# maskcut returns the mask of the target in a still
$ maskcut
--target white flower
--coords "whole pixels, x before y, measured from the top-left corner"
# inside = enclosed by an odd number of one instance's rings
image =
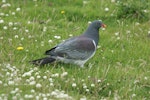
[[[5,14],[1,12],[0,15],[0,16],[4,16]]]
[[[74,84],[73,82],[72,87],[76,87],[77,86],[75,82]]]
[[[91,87],[95,87],[95,84],[91,84]]]
[[[120,37],[117,37],[117,40],[120,40]]]
[[[111,2],[115,2],[115,0],[111,0]]]
[[[53,79],[51,78],[48,79],[50,80],[48,81],[53,82]]]
[[[136,95],[137,94],[132,94],[132,97],[135,97]]]
[[[27,29],[24,31],[28,33],[30,31]]]
[[[3,29],[6,30],[9,28],[6,26],[4,26]]]
[[[17,30],[17,27],[14,27],[13,30]]]
[[[52,40],[48,40],[49,44],[50,43],[54,42]]]
[[[100,28],[104,31],[106,29],[104,28]]]
[[[3,3],[7,2],[5,1],[7,0],[2,0]]]
[[[26,99],[30,99],[34,97],[33,95],[25,94],[25,96],[24,96]]]
[[[70,34],[68,35],[71,37],[74,35]]]
[[[38,95],[34,98],[37,98],[34,100],[40,100],[40,97]]]
[[[16,83],[13,81],[8,81],[8,85],[14,85]]]
[[[54,36],[54,38],[58,39],[62,39],[61,38],[60,36]]]
[[[86,89],[86,92],[89,92],[89,89]]]
[[[47,29],[47,27],[44,27],[43,30],[44,33]]]
[[[15,15],[15,12],[10,13],[13,15]]]
[[[4,23],[4,19],[3,21],[1,18],[0,23]]]
[[[119,34],[119,32],[116,32],[115,35],[118,36]]]
[[[22,9],[20,8],[16,8],[16,11],[20,11]]]
[[[9,15],[10,14],[6,14],[4,15],[8,17]]]
[[[44,97],[43,100],[48,100],[48,98]]]
[[[126,33],[129,34],[132,32],[129,30],[127,30]]]
[[[37,84],[36,83],[35,81],[32,81],[28,84],[33,85]]]
[[[9,92],[12,94],[15,94],[16,92],[17,91],[13,90]]]
[[[32,75],[30,78],[30,81],[34,81],[35,79]]]
[[[144,9],[146,10],[143,10],[143,12],[148,13],[148,10]]]
[[[91,76],[88,76],[89,79]]]
[[[15,38],[18,38],[18,35],[15,35]]]
[[[99,83],[102,82],[100,79],[96,81]]]
[[[61,77],[67,76],[68,74],[68,72],[63,72],[61,75]]]
[[[82,98],[79,99],[81,100],[87,100],[86,97],[82,97]]]
[[[31,93],[35,93],[35,90],[33,89],[31,89]]]
[[[41,88],[43,86],[39,83],[37,83],[36,86],[36,88]]]
[[[32,38],[31,34],[30,36],[29,34],[28,38]]]
[[[2,8],[9,7],[12,5],[8,3],[3,4],[1,6]]]
[[[32,72],[28,71],[30,72],[25,72],[22,76],[22,77],[31,76]]]
[[[1,40],[5,38],[1,37],[0,37]]]
[[[52,83],[50,83],[50,86],[54,86],[54,84]]]
[[[37,77],[38,79],[42,77],[40,76],[39,74]]]
[[[136,27],[137,26],[141,24],[138,22],[135,23]]]
[[[135,80],[134,83],[135,84],[139,83],[140,81],[139,80]]]
[[[22,42],[24,39],[25,38],[21,38]]]
[[[114,53],[114,50],[111,50],[112,53]]]
[[[109,86],[111,84],[108,83],[105,85]]]
[[[105,8],[105,11],[108,12],[109,10],[109,8]]]
[[[146,80],[149,78],[145,77],[143,78]]]
[[[88,24],[91,24],[93,22],[89,21],[88,20]]]
[[[86,89],[88,87],[85,85],[83,85],[83,88]]]
[[[0,79],[0,85],[3,83]]]
[[[83,5],[85,5],[89,2],[87,0],[83,0]]]
[[[8,25],[11,26],[13,25],[13,22],[9,22]]]
[[[31,24],[31,21],[28,21],[27,24]]]
[[[47,79],[47,76],[43,76],[43,79]]]
[[[55,96],[59,94],[55,91],[52,91],[51,94],[53,96]]]
[[[53,77],[59,77],[59,74],[57,73],[50,75]]]

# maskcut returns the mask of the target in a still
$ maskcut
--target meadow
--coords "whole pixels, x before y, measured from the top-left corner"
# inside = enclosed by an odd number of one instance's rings
[[[0,3],[0,100],[73,100],[150,100],[150,18],[150,3],[148,0],[144,0],[137,4],[148,8],[143,8],[144,15],[140,11],[140,9],[131,10],[129,11],[130,5],[125,13],[122,3],[125,0],[1,0]],[[95,56],[87,62],[83,68],[71,64],[55,63],[41,67],[35,66],[28,62],[38,58],[45,57],[44,52],[66,39],[71,37],[80,35],[87,27],[89,22],[93,21],[95,20],[102,20],[108,27],[104,29],[100,29],[100,41]],[[127,0],[127,5],[129,5],[135,1],[133,0]],[[139,13],[131,15],[135,11]],[[119,16],[124,15],[123,18]]]

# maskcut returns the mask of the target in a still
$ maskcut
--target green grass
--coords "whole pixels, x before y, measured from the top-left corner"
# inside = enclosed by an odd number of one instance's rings
[[[0,22],[3,20],[4,22],[0,24],[0,95],[0,99],[6,99],[10,100],[15,99],[38,99],[69,100],[71,99],[76,100],[84,99],[89,100],[98,100],[102,99],[109,100],[130,100],[128,99],[137,100],[150,100],[150,38],[147,36],[150,31],[149,24],[150,26],[150,21],[144,21],[127,19],[118,19],[116,14],[118,10],[117,2],[110,2],[110,0],[90,0],[85,4],[80,0],[42,0],[33,1],[29,0],[19,1],[21,0],[8,0],[6,3],[0,2]],[[69,64],[57,63],[45,66],[41,68],[31,65],[29,61],[37,58],[44,57],[44,52],[64,40],[70,37],[69,35],[78,36],[85,30],[88,25],[88,21],[91,21],[101,19],[108,27],[104,30],[100,30],[100,38],[99,47],[94,57],[85,64],[84,68],[80,68],[79,66]],[[12,6],[1,7],[8,2]],[[20,51],[15,48],[22,46],[24,49]],[[54,36],[59,36],[62,38],[58,39],[54,38]],[[17,8],[21,8],[20,11],[16,11]],[[105,11],[105,8],[109,8],[109,11]],[[65,11],[65,13],[61,15],[61,11]],[[11,14],[15,12],[15,15]],[[6,25],[7,29],[4,29]],[[147,10],[150,11],[149,7]]]

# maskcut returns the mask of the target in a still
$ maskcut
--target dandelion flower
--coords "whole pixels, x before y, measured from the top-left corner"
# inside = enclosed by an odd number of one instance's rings
[[[18,49],[17,50],[21,51],[21,50],[25,49],[24,48],[20,46],[16,48]]]
[[[62,9],[61,14],[64,14],[66,12],[63,10]]]

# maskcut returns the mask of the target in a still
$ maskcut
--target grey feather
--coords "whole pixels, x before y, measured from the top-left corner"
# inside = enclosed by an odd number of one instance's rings
[[[82,66],[95,54],[96,48],[98,44],[99,40],[99,28],[105,25],[100,21],[96,20],[91,23],[84,33],[79,36],[68,39],[65,41],[59,44],[51,49],[46,51],[45,54],[49,56],[43,59],[33,60],[33,64],[36,64],[36,62],[40,63],[43,65],[49,63],[50,63],[56,60],[57,61],[61,61],[67,63],[78,64],[76,65]],[[49,59],[51,60],[48,60]],[[41,62],[42,60],[42,63]]]

